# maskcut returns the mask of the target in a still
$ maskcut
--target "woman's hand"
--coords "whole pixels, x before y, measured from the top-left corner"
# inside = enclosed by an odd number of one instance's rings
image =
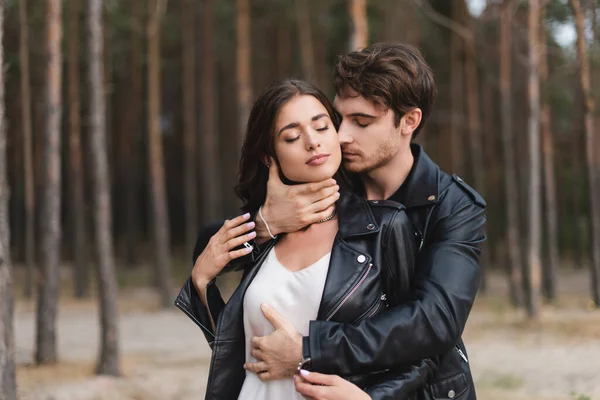
[[[302,370],[300,374],[294,376],[294,380],[296,391],[301,394],[308,400],[371,400],[370,396],[355,385],[336,375],[330,375]]]
[[[253,239],[257,235],[254,231],[247,233],[255,227],[254,221],[246,222],[250,219],[250,214],[245,214],[231,220],[227,220],[215,235],[213,235],[205,248],[196,261],[192,271],[192,280],[198,291],[202,294],[205,290],[208,283],[217,276],[228,263],[233,260],[249,254],[252,250],[251,246],[236,250],[233,249]]]

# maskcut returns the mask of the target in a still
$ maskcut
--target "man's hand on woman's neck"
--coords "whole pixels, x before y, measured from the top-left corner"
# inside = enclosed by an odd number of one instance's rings
[[[263,219],[257,214],[255,218],[257,236],[255,240],[259,245],[271,239],[271,235],[275,236],[281,233],[295,232],[307,226],[330,216],[334,209],[334,204],[339,198],[339,187],[333,178],[319,182],[307,183],[295,185],[286,185],[280,180],[277,164],[272,162],[269,168],[269,179],[267,185],[267,195],[262,210]]]

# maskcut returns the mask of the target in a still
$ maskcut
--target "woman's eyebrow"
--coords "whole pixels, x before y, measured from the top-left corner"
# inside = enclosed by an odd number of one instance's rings
[[[280,129],[277,135],[278,136],[284,131],[288,129],[291,129],[299,127],[301,125],[297,122],[293,122],[285,126]],[[325,113],[323,113],[315,116],[311,118],[312,121],[316,121],[320,119],[325,117],[329,117],[329,115]]]

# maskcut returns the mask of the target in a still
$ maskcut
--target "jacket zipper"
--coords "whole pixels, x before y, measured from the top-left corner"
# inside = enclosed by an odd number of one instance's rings
[[[383,304],[386,299],[386,295],[384,294],[383,294],[380,296],[379,303],[375,309],[374,311],[369,314],[368,318],[370,318],[378,314],[381,309]]]
[[[456,349],[458,353],[465,362],[467,363],[469,362],[466,356],[463,352],[458,345],[456,345]]]
[[[177,307],[183,312],[193,321],[202,329],[209,334],[215,339],[215,335],[208,329],[197,320],[179,301],[175,302],[176,307]],[[211,318],[212,320],[212,315]]]
[[[358,282],[342,300],[329,316],[326,319],[326,321],[329,321],[339,310],[351,296],[365,280],[373,266],[373,265],[374,264],[370,263],[367,269]]]

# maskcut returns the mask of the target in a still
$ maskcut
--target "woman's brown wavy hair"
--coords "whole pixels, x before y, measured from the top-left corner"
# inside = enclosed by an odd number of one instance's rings
[[[272,157],[277,160],[274,147],[274,138],[275,120],[282,107],[294,97],[300,95],[309,95],[315,97],[326,109],[336,129],[339,127],[339,117],[328,98],[315,86],[307,82],[299,80],[287,79],[273,84],[264,91],[254,104],[249,117],[241,153],[241,158],[239,163],[238,184],[234,190],[243,203],[242,210],[246,212],[256,212],[260,206],[264,204],[266,197],[266,189],[269,171],[263,160],[267,157]],[[340,169],[334,177],[340,186],[346,183],[346,179]],[[283,181],[287,183],[284,176]]]

